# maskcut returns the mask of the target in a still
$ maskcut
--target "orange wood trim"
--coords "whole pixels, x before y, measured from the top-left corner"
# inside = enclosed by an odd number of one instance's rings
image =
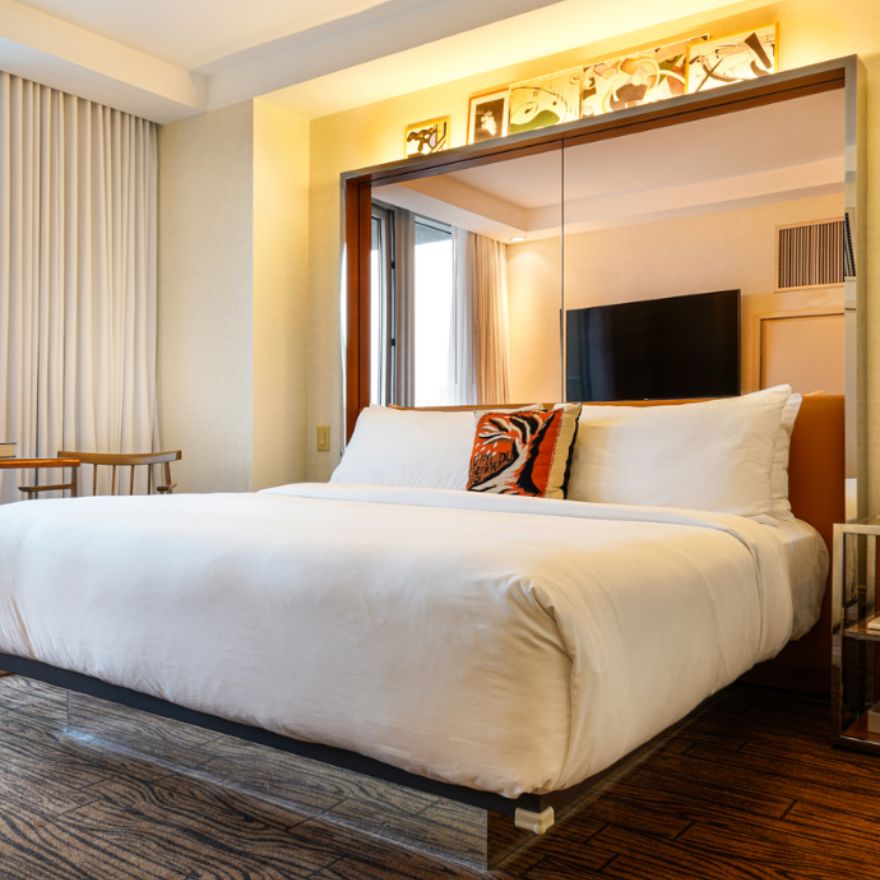
[[[369,180],[356,178],[346,181],[344,197],[346,259],[346,287],[347,327],[345,396],[346,402],[346,438],[350,439],[359,412],[370,403],[370,260],[371,238],[371,185]]]

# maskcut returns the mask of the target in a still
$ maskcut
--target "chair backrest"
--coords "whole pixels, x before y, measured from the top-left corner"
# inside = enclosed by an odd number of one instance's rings
[[[99,467],[111,467],[111,494],[116,495],[119,484],[117,477],[118,468],[129,468],[128,494],[134,494],[136,467],[147,467],[147,494],[159,493],[166,494],[172,493],[177,484],[172,482],[171,469],[171,462],[182,460],[182,452],[178,450],[152,453],[100,453],[69,451],[59,452],[59,458],[76,459],[82,464],[92,464],[92,494],[98,494],[98,479]],[[162,468],[162,482],[158,483],[154,480],[153,468],[159,464]]]

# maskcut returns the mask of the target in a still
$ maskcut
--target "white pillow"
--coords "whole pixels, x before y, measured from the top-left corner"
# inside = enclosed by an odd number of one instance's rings
[[[773,468],[771,477],[773,498],[772,509],[772,515],[778,519],[785,520],[794,520],[789,497],[789,458],[791,438],[796,419],[803,400],[802,394],[794,393],[789,396],[783,408],[781,424],[775,447]]]
[[[791,438],[795,422],[804,397],[799,393],[790,393],[783,407],[780,428],[776,441],[771,476],[772,505],[771,512],[774,517],[781,520],[794,520],[789,499],[789,459]],[[758,400],[763,396],[771,396],[791,390],[789,385],[780,385],[754,392],[750,397]]]
[[[402,410],[372,405],[361,412],[352,437],[338,466],[331,477],[331,482],[360,483],[426,488],[465,489],[467,485],[469,465],[474,439],[474,416],[471,410],[451,412]]]
[[[745,396],[691,404],[638,407],[598,405],[584,405],[573,457],[568,493],[569,499],[595,502],[680,507],[752,516],[769,515],[773,507],[772,469],[784,406],[792,391],[786,385]]]

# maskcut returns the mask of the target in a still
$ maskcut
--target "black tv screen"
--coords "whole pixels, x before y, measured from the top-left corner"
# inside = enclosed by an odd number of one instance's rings
[[[566,391],[568,401],[631,400],[730,396],[740,394],[740,290],[730,290],[570,310],[566,314]]]

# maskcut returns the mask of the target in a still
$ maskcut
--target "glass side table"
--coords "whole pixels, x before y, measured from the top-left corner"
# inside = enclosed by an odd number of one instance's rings
[[[833,728],[836,744],[866,751],[880,751],[880,615],[877,604],[877,541],[880,536],[880,516],[835,525],[833,536],[832,609],[833,618],[832,639],[832,700]]]

